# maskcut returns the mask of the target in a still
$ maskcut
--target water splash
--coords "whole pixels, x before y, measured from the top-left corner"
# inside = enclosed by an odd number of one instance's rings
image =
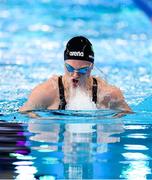
[[[72,87],[70,91],[70,96],[69,101],[67,105],[67,109],[70,110],[95,110],[97,109],[95,104],[96,103],[92,102],[91,98],[87,92],[86,92],[81,88],[80,87],[73,89]]]

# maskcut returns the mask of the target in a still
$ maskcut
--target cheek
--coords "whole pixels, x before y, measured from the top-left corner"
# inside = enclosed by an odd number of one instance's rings
[[[66,70],[68,69],[64,68],[64,71],[66,75],[70,75],[70,73]]]
[[[88,76],[90,76],[91,72],[91,70],[90,70],[85,74]]]
[[[69,78],[71,77],[71,73],[67,72],[65,72],[66,77]]]

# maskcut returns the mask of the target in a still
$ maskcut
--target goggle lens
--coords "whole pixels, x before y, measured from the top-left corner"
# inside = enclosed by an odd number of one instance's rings
[[[80,74],[86,74],[90,67],[89,65],[89,67],[85,67],[77,69],[76,69],[72,66],[66,63],[65,62],[66,69],[67,67],[68,72],[73,73],[75,71]]]

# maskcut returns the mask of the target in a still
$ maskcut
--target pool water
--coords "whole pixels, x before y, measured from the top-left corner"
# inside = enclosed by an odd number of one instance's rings
[[[109,179],[152,179],[151,165],[152,117],[152,113],[138,113],[118,119],[111,119],[115,112],[102,110],[97,112],[83,111],[70,111],[66,112],[58,111],[37,111],[36,113],[42,116],[42,119],[31,119],[18,113],[3,116],[0,122],[1,136],[0,142],[2,145],[0,149],[1,169],[1,177],[5,178],[28,179]]]
[[[72,0],[68,2],[51,0],[19,0],[21,1],[13,0],[9,1],[0,0],[0,113],[0,179],[49,179],[141,179],[152,179],[151,148],[152,135],[151,131],[152,127],[152,110],[151,106],[152,102],[152,63],[151,59],[152,51],[152,25],[150,21],[142,11],[138,9],[132,0],[114,0],[110,1],[102,0]],[[65,45],[68,39],[75,35],[80,35],[80,34],[88,37],[94,45],[95,57],[95,66],[105,73],[103,75],[99,70],[95,69],[93,74],[98,75],[108,80],[108,82],[121,88],[128,104],[131,106],[135,113],[116,119],[112,117],[116,112],[114,111],[96,110],[40,111],[35,112],[42,117],[39,119],[34,119],[22,114],[18,113],[18,109],[26,100],[29,93],[34,86],[44,81],[52,75],[63,73],[63,53]]]

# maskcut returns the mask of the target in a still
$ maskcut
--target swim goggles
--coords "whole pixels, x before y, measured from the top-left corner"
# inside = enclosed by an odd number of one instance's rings
[[[72,66],[66,63],[65,64],[66,68],[68,72],[73,73],[74,73],[74,71],[80,74],[86,74],[87,72],[91,67],[91,66],[84,67],[76,69]]]

